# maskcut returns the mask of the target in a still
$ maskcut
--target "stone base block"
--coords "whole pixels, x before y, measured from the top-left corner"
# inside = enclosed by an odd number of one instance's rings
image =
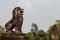
[[[24,36],[8,36],[10,37],[4,36],[6,37],[1,37],[1,40],[29,40],[29,38]]]
[[[14,32],[11,33],[7,32],[9,33],[4,32],[6,33],[2,33],[2,35],[0,39],[1,40],[29,40],[29,37],[26,37],[26,34],[22,33],[14,33],[16,32],[12,33]]]
[[[26,34],[24,33],[16,33],[15,32],[13,33],[14,32],[10,33],[5,32],[7,33],[2,33],[2,36],[5,36],[3,37],[8,36],[26,36]]]

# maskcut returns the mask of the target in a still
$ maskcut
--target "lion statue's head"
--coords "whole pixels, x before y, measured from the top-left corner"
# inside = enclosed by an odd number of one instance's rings
[[[21,15],[19,16],[23,15],[24,9],[23,9],[20,7],[16,7],[14,8],[12,14],[14,19],[17,15]]]

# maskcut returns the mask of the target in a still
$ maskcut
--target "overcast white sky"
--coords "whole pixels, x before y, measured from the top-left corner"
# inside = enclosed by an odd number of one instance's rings
[[[24,9],[24,20],[22,30],[24,32],[29,32],[31,28],[31,25],[33,22],[37,24],[39,29],[41,30],[42,29],[45,31],[47,31],[50,25],[55,23],[55,20],[60,19],[60,0],[0,0],[0,25],[3,25],[4,26],[6,22],[7,22],[11,19],[12,15],[12,12],[13,8],[18,6]]]

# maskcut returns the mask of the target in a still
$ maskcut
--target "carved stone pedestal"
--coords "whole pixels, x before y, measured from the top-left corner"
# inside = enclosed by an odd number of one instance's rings
[[[1,37],[1,40],[29,40],[29,38],[24,36],[11,36],[7,37],[8,36],[5,37]]]
[[[26,35],[22,33],[18,34],[20,33],[3,33],[1,39],[2,40],[29,40],[29,38],[25,36]]]
[[[2,33],[2,36],[25,36],[27,34],[23,33],[18,33],[14,32],[8,33],[10,32],[8,32]]]

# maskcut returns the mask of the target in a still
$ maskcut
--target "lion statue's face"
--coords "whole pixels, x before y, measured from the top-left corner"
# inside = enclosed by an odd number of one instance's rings
[[[17,15],[23,15],[23,9],[19,10],[17,10]]]
[[[13,11],[13,17],[16,17],[18,14],[18,16],[22,16],[24,11],[24,10],[19,7],[15,7]]]

